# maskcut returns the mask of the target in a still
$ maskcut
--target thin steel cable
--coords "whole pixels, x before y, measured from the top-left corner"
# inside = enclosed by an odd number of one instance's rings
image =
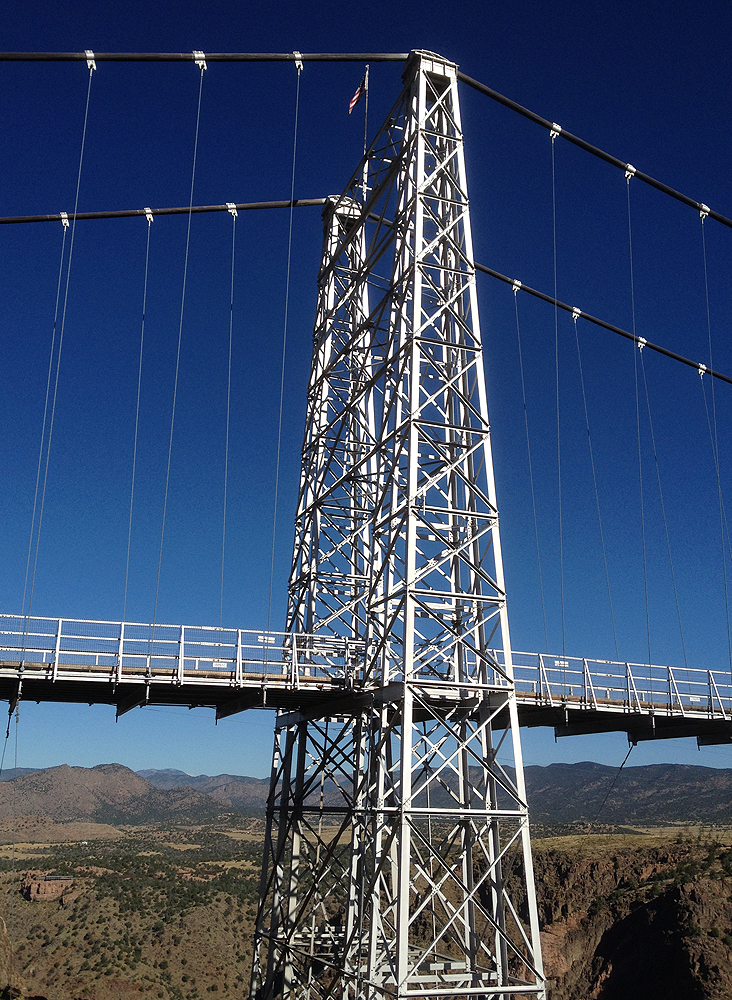
[[[563,553],[563,523],[562,500],[560,411],[560,378],[559,355],[558,312],[557,303],[557,254],[556,231],[556,194],[555,171],[555,141],[556,135],[551,134],[552,200],[553,262],[555,346],[555,380],[556,414],[558,508],[559,534],[560,592],[561,627],[562,635],[562,657],[566,651],[565,626],[564,562]],[[564,668],[566,681],[566,664]]]
[[[132,467],[129,512],[124,590],[122,622],[126,621],[126,610],[128,595],[128,589],[131,543],[134,497],[136,478],[136,472],[142,373],[147,291],[148,285],[149,259],[151,221],[148,217],[144,274],[142,311],[140,341],[135,417]]]
[[[725,520],[719,463],[718,432],[714,379],[711,379],[712,420],[711,424],[706,401],[706,394],[702,383],[702,389],[710,432],[717,481],[718,501],[720,521],[720,535],[728,647],[728,654],[730,666],[730,671],[732,675],[732,631],[730,625],[729,592],[727,574],[727,564],[725,550]],[[709,352],[709,368],[713,371],[713,360],[711,322],[706,244],[704,221],[705,217],[702,213],[700,217],[701,227],[706,314]]]
[[[592,822],[592,826],[596,823],[606,803],[616,784],[625,765],[635,745],[631,743],[624,759],[617,771],[609,788]]]
[[[641,364],[649,428],[660,502],[667,547],[673,591],[675,602],[682,649],[685,666],[688,670],[688,663],[680,610],[678,594],[672,557],[669,532],[660,474],[654,428],[652,418],[645,366],[642,353],[641,354]]]
[[[641,533],[646,627],[651,703],[653,698],[651,645],[646,545],[644,499],[642,460],[642,450],[637,362],[638,354],[642,352],[642,345],[638,344],[638,349],[634,351],[634,375],[636,422],[640,507]],[[630,189],[630,177],[626,175],[627,209],[629,249],[629,270],[631,299],[632,333],[636,337],[636,321],[632,233]]]
[[[76,226],[75,218],[71,228],[64,294],[56,364],[44,470],[32,573],[23,648],[23,656],[26,650],[35,585],[40,544],[42,523],[45,506],[49,467],[57,401],[60,369],[67,311],[70,278]],[[81,144],[74,205],[74,215],[77,212],[83,163],[93,69],[90,66],[89,73]]]
[[[152,654],[159,596],[160,581],[169,489],[171,462],[178,389],[183,322],[189,253],[192,214],[189,212],[187,227],[183,276],[177,345],[172,406],[166,472],[159,552],[156,581],[152,627],[150,643],[150,653]],[[202,93],[204,70],[202,65],[200,72],[198,99],[189,203],[192,207],[195,179]]]
[[[518,304],[518,289],[514,286],[514,298],[518,351],[524,418],[530,484],[536,548],[543,624],[546,648],[547,653],[549,650],[548,633],[542,570],[541,563],[537,511],[536,507],[535,488],[530,442],[523,361],[522,354]]]
[[[716,474],[720,515],[720,526],[723,576],[724,582],[728,645],[728,653],[730,661],[730,670],[732,674],[732,638],[730,634],[730,622],[728,594],[725,541],[732,560],[732,544],[730,540],[729,528],[721,488],[721,482],[718,459],[718,454],[715,449],[715,445],[711,419],[703,379],[700,378],[700,385],[705,411]]]
[[[274,571],[278,498],[279,489],[284,390],[289,306],[293,220],[293,207],[290,207],[286,280],[281,371],[275,481],[270,576],[268,601],[267,632],[270,632]],[[299,107],[300,81],[301,71],[298,67],[297,74],[291,184],[291,203],[294,197]]]
[[[581,353],[577,325],[577,320],[575,316],[574,323],[579,372],[587,435],[589,453],[595,498],[605,575],[611,621],[616,657],[616,661],[620,659],[615,620],[612,600],[607,555],[602,520],[593,449],[590,427]]]
[[[68,227],[64,226],[63,229],[53,324],[43,414],[33,503],[32,514],[21,607],[21,615],[24,613],[32,553],[42,465],[46,430],[48,415],[48,408],[55,350],[55,345],[65,251],[66,236]]]
[[[230,301],[229,326],[227,388],[224,474],[223,497],[222,538],[221,561],[220,596],[220,621],[219,626],[222,630],[223,624],[224,580],[228,483],[229,455],[230,425],[233,329],[234,284],[235,266],[235,253],[236,215],[232,211],[231,277],[230,286]]]

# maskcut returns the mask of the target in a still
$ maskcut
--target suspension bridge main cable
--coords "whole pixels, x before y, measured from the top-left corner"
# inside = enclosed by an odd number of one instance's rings
[[[457,78],[461,82],[512,111],[550,131],[554,131],[563,139],[603,161],[623,171],[630,171],[634,178],[651,187],[715,220],[728,228],[732,228],[732,219],[711,209],[705,204],[696,200],[643,172],[636,169],[633,165],[623,161],[539,115],[462,72],[458,71]]]
[[[136,63],[185,63],[202,59],[212,63],[256,63],[297,62],[338,63],[363,62],[385,63],[404,62],[410,57],[410,52],[324,53],[252,53],[150,52],[146,53],[94,52],[87,50],[83,52],[52,52],[44,51],[30,52],[10,51],[0,52],[0,62],[88,62],[92,60],[99,62]],[[649,175],[525,107],[458,69],[456,78],[462,83],[510,110],[550,131],[556,131],[561,138],[622,171],[630,169],[636,179],[732,229],[732,219]]]
[[[318,207],[325,205],[327,198],[318,198],[275,200],[244,203],[230,203],[200,206],[131,209],[76,213],[56,213],[40,215],[0,217],[0,225],[51,222],[58,222],[67,219],[71,222],[121,218],[144,218],[149,214],[155,217],[222,212],[229,212],[233,207],[239,212],[264,210]],[[709,365],[703,365],[684,356],[638,336],[618,326],[561,301],[554,296],[541,291],[476,261],[474,265],[476,270],[556,307],[601,328],[633,341],[637,344],[643,343],[644,348],[658,353],[732,385],[732,378],[714,369]]]
[[[636,335],[624,329],[559,300],[548,294],[536,289],[476,261],[474,265],[477,272],[483,273],[543,301],[569,313],[590,323],[631,341],[644,348],[661,354],[705,374],[732,385],[732,377],[715,370],[708,366],[695,361]]]
[[[310,207],[323,206],[326,202],[326,198],[317,198],[243,203],[229,203],[218,205],[174,207],[152,209],[148,208],[124,210],[77,213],[60,213],[40,215],[0,217],[0,225],[48,222],[58,222],[66,219],[75,221],[156,216],[189,215],[230,211],[230,204],[239,212],[268,209]]]
[[[172,52],[133,53],[93,52],[89,51],[80,52],[0,52],[0,62],[85,62],[91,57],[98,62],[191,62],[202,56],[208,62],[234,63],[295,62],[299,61],[304,62],[402,62],[409,58],[409,52],[354,53],[302,53],[298,52],[276,53],[234,53]]]

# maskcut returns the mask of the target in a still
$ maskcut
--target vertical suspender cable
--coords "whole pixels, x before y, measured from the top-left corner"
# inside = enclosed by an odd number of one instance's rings
[[[518,304],[518,285],[513,286],[518,349],[519,365],[522,393],[529,473],[536,546],[539,583],[546,651],[549,652],[549,647],[545,601],[540,552],[537,512],[536,508],[535,489],[530,443],[524,372],[521,343]]]
[[[675,602],[683,656],[684,664],[688,669],[688,664],[677,589],[671,550],[669,533],[661,482],[655,436],[651,412],[647,381],[642,352],[640,357],[649,427],[653,455],[663,522],[665,533],[672,585]]]
[[[219,628],[222,629],[223,625],[224,578],[225,562],[226,525],[228,482],[229,453],[231,394],[233,327],[234,282],[235,262],[236,209],[229,207],[232,218],[231,269],[228,355],[226,420],[224,474],[221,563],[220,596],[220,617]]]
[[[700,380],[710,434],[717,482],[718,501],[720,522],[720,534],[724,591],[729,664],[732,675],[732,632],[730,626],[729,595],[728,591],[727,562],[725,548],[725,526],[726,520],[723,501],[719,463],[718,432],[716,410],[714,379],[711,378],[712,421],[710,418],[702,378]],[[704,222],[705,218],[704,212],[700,213],[702,244],[706,313],[709,353],[709,366],[713,371],[713,360],[709,295],[706,243]]]
[[[720,512],[720,525],[722,564],[724,584],[728,639],[728,651],[730,659],[730,669],[732,674],[732,646],[730,642],[730,621],[728,597],[728,586],[726,560],[726,551],[732,557],[732,545],[730,538],[729,526],[721,490],[721,479],[719,471],[718,456],[714,446],[714,434],[703,379],[700,378],[700,386],[705,412],[717,479],[719,508]]]
[[[189,253],[192,212],[199,132],[203,77],[205,69],[205,62],[200,67],[200,76],[190,192],[181,299],[174,380],[174,385],[171,415],[162,518],[154,603],[150,648],[152,655],[157,612],[168,498],[172,450],[177,399],[184,311]]]
[[[32,553],[41,474],[48,416],[48,411],[55,350],[55,345],[65,251],[66,236],[68,227],[64,224],[63,229],[53,324],[43,413],[32,514],[21,608],[21,614],[25,613],[25,603],[27,592]]]
[[[139,355],[136,404],[130,498],[124,590],[122,622],[126,620],[131,541],[134,495],[136,479],[136,466],[137,456],[142,373],[144,339],[149,262],[150,232],[153,215],[147,215],[148,227],[147,231],[143,291],[142,313]]]
[[[638,344],[634,352],[634,372],[636,423],[640,504],[641,532],[647,644],[651,703],[653,697],[651,645],[646,545],[642,458],[639,394],[638,387],[638,355],[642,350],[642,344]],[[626,171],[627,210],[628,226],[630,281],[631,303],[632,333],[636,337],[636,319],[634,289],[634,277],[632,235],[630,185],[631,173]]]
[[[57,399],[60,368],[67,310],[70,277],[81,179],[90,100],[90,95],[94,64],[90,63],[83,127],[74,205],[74,218],[72,223],[63,302],[58,348],[56,358],[54,385],[45,454],[45,461],[34,553],[24,639],[23,652],[25,652],[28,637],[34,592],[43,517],[47,487],[48,475]]]
[[[604,568],[609,605],[612,631],[616,655],[616,660],[620,659],[616,628],[611,593],[607,555],[602,522],[596,473],[589,421],[588,410],[577,324],[577,314],[573,316],[580,379],[591,468],[595,497]]]
[[[557,465],[558,499],[560,577],[560,598],[562,645],[562,657],[566,651],[565,628],[564,562],[563,557],[563,525],[562,502],[561,451],[560,426],[560,388],[559,365],[558,308],[556,303],[557,299],[557,253],[556,230],[556,195],[555,172],[555,147],[556,131],[551,131],[552,199],[553,259],[554,298],[555,354],[555,377],[557,448]],[[564,680],[566,684],[566,662],[564,668],[565,674]]]
[[[270,576],[268,602],[267,631],[270,632],[274,571],[277,517],[280,468],[285,370],[286,356],[291,268],[291,257],[293,222],[293,211],[298,127],[301,62],[297,67],[294,132],[291,180],[291,188],[285,298],[281,371],[279,408],[273,517]]]

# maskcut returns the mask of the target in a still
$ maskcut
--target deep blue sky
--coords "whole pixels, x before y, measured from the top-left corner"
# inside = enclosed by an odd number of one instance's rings
[[[340,51],[433,49],[458,62],[465,72],[654,176],[731,216],[729,11],[720,5],[414,3],[354,5],[328,1],[315,4],[18,4],[6,11],[2,47],[11,50],[184,51]],[[33,609],[38,614],[117,619],[121,616],[145,241],[144,221],[80,223],[76,231],[55,431]],[[178,402],[158,621],[218,624],[231,219],[223,214],[193,218]],[[237,226],[235,333],[225,624],[257,628],[266,624],[288,216],[283,212],[240,216]],[[61,236],[61,225],[3,227],[0,233],[3,383],[0,461],[3,476],[0,608],[20,610]],[[93,79],[79,210],[185,205],[189,194],[198,74],[192,65],[100,65]],[[698,377],[694,372],[652,355],[645,360],[689,664],[728,665],[716,484]],[[110,708],[23,706],[18,763],[27,766],[118,760],[131,766],[265,774],[272,719],[261,712],[213,726],[212,713],[145,709],[114,723]],[[553,282],[550,142],[544,131],[464,88],[462,98],[476,259],[549,293]],[[199,204],[289,197],[295,82],[293,65],[210,65],[204,77],[195,200]],[[621,657],[641,660],[646,656],[632,347],[580,324],[583,360]],[[84,64],[0,64],[3,121],[1,215],[72,211],[87,82]],[[516,649],[544,649],[511,291],[483,276],[479,285],[513,643]],[[183,265],[186,219],[157,219],[152,228],[141,429],[128,618],[151,620]],[[558,140],[556,150],[558,297],[627,328],[631,325],[625,180],[620,173]],[[701,361],[708,357],[699,218],[693,212],[634,182],[631,188],[638,333]],[[560,315],[567,653],[614,657],[600,553],[572,323]],[[321,235],[318,209],[295,212],[273,628],[283,620]],[[553,311],[524,298],[519,304],[552,652],[560,648]],[[295,196],[317,197],[342,190],[360,154],[363,118],[345,113],[363,66],[307,64],[302,76]],[[683,662],[646,425],[644,432],[652,645],[655,662]],[[732,232],[706,224],[715,367],[732,373],[729,321]],[[624,735],[555,743],[549,732],[526,734],[528,763],[591,758],[617,764],[625,754]],[[684,761],[728,767],[730,751],[678,741],[637,747],[630,762]],[[373,65],[369,122],[375,127],[398,95],[400,67]],[[730,389],[716,386],[724,496],[729,499]]]

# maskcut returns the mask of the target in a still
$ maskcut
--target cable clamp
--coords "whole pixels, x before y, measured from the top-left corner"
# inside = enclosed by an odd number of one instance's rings
[[[96,70],[95,53],[91,50],[85,50],[86,59],[87,63],[87,68],[92,72]]]
[[[512,288],[515,295],[522,287],[522,282],[518,279],[514,279],[512,283]]]
[[[237,218],[238,214],[237,208],[235,203],[229,202],[226,205],[228,211],[232,216],[233,218]]]
[[[154,217],[152,211],[150,207],[145,207],[144,210],[145,216],[149,224],[153,223],[152,222]]]
[[[582,314],[581,310],[577,307],[572,307],[572,318],[576,325],[576,323],[578,318],[580,318]]]
[[[643,349],[647,343],[647,339],[643,337],[639,337],[638,339],[637,337],[637,344],[638,348],[641,353]]]
[[[205,55],[205,53],[199,50],[194,50],[192,54],[195,64],[202,72],[207,69],[207,65]]]
[[[65,211],[60,213],[60,218],[62,222],[64,230],[69,227],[69,220],[68,215]]]
[[[550,131],[550,137],[553,142],[562,131],[562,127],[556,123],[552,123]]]
[[[710,212],[710,208],[704,204],[700,202],[699,209],[699,215],[702,221],[708,216]]]
[[[626,164],[625,175],[626,180],[630,180],[636,173],[636,169],[631,163]]]
[[[703,378],[704,374],[708,371],[707,366],[703,364],[699,364],[698,367],[700,378]]]
[[[301,53],[297,50],[293,50],[293,55],[295,63],[295,67],[298,73],[298,74],[303,70],[304,66]]]

